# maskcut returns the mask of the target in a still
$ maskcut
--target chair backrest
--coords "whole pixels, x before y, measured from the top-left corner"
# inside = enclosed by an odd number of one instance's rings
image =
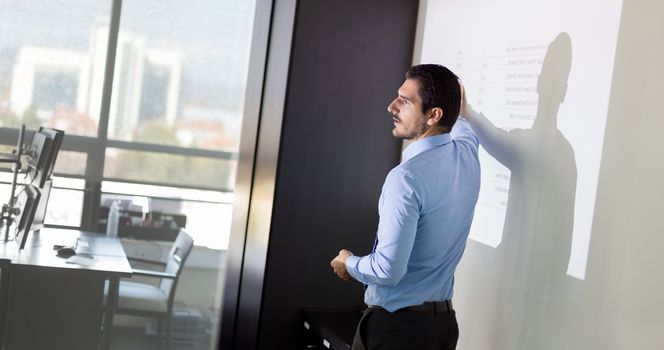
[[[181,229],[178,234],[168,255],[168,260],[164,272],[176,274],[174,279],[162,278],[160,285],[160,289],[169,296],[168,306],[170,311],[172,307],[177,283],[181,272],[182,272],[182,267],[187,259],[193,247],[193,238],[182,229]]]

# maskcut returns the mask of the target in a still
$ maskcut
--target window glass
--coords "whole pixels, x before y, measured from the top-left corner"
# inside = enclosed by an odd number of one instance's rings
[[[11,191],[11,185],[6,183],[0,183],[0,205],[7,204],[9,200]]]
[[[81,179],[69,178],[63,177],[59,177],[53,176],[53,185],[57,188],[68,189],[81,190],[85,189],[85,180]]]
[[[86,169],[87,153],[60,150],[58,153],[54,169],[54,172],[59,174],[80,175],[84,175]]]
[[[232,203],[228,200],[233,197],[214,191],[189,190],[173,187],[156,186],[133,184],[126,184],[119,182],[104,182],[102,188],[101,205],[104,213],[113,201],[118,201],[121,210],[131,211],[135,217],[130,225],[145,227],[171,227],[160,222],[152,222],[149,213],[157,213],[172,216],[181,216],[186,223],[183,227],[194,239],[196,246],[205,247],[221,250],[227,249],[229,236],[232,210]],[[114,189],[120,189],[120,192],[113,192]],[[157,188],[162,190],[156,193]],[[100,226],[99,230],[105,229]],[[102,219],[105,215],[101,213]]]
[[[108,38],[108,26],[110,15],[110,1],[88,1],[82,0],[60,1],[33,1],[5,0],[0,3],[0,127],[18,127],[24,123],[30,128],[49,126],[64,130],[70,134],[96,136],[99,118]]]
[[[80,227],[83,207],[83,201],[85,184],[84,180],[59,177],[53,177],[53,185],[49,195],[46,214],[44,222],[51,225],[59,225],[76,227]],[[8,172],[0,172],[0,205],[8,203],[10,197],[11,189],[12,174]],[[23,176],[19,176],[19,183]],[[20,185],[16,190],[20,192]]]
[[[244,105],[254,14],[255,0],[203,0],[192,2],[177,0],[122,0],[117,48],[114,58],[113,91],[108,91],[109,111],[100,111],[107,62],[107,50],[113,0],[61,0],[37,1],[3,0],[0,4],[0,128],[17,128],[24,123],[30,130],[42,126],[64,130],[67,150],[59,152],[53,172],[78,178],[54,177],[45,219],[45,224],[77,227],[103,214],[88,211],[115,199],[146,211],[186,216],[186,230],[193,236],[196,247],[188,260],[176,293],[173,328],[185,330],[173,335],[175,345],[191,348],[211,348],[218,333],[219,301],[225,270],[223,264],[229,238],[238,148]],[[129,320],[117,316],[114,321],[113,344],[126,348],[155,348],[160,346],[151,320]],[[151,251],[167,253],[170,245],[162,242],[123,241],[127,254],[150,257]],[[0,203],[9,200],[10,164],[0,162]],[[12,152],[14,145],[0,145],[0,152]],[[98,131],[105,129],[109,140],[99,138]],[[93,192],[101,182],[101,193]]]
[[[234,183],[237,161],[231,160],[160,153],[125,150],[114,148],[108,148],[106,153],[104,173],[104,178],[127,180],[157,184],[169,184],[202,188],[210,188],[222,190],[231,190]]]
[[[126,194],[139,194],[152,197],[175,198],[185,200],[202,201],[218,203],[233,203],[234,195],[232,192],[225,192],[202,190],[173,187],[127,183],[111,181],[103,181],[101,189],[103,193]]]
[[[118,140],[137,141],[216,150],[236,150],[238,146],[248,64],[254,1],[199,1],[193,2],[152,0],[148,1],[124,1],[123,5],[115,64],[115,73],[108,131],[109,138]]]
[[[57,184],[56,182],[51,190],[47,205],[47,209],[44,223],[50,225],[60,225],[65,226],[80,227],[81,223],[83,207],[84,192],[80,190],[76,190],[57,188]]]
[[[9,156],[16,148],[16,146],[4,145],[0,145],[0,153],[5,154]],[[11,163],[4,162],[0,162],[0,169],[7,171],[11,171],[12,167]],[[4,158],[6,157],[1,157]]]

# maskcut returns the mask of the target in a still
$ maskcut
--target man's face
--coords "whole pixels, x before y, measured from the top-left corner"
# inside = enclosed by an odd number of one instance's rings
[[[412,140],[420,137],[428,129],[427,122],[428,116],[422,112],[422,101],[418,93],[419,89],[419,82],[414,79],[407,79],[398,90],[398,95],[388,106],[387,110],[393,115],[394,125],[393,134],[396,138]]]

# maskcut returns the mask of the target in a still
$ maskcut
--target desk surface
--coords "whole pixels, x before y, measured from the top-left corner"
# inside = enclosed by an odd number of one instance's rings
[[[103,349],[108,347],[119,277],[131,276],[132,272],[120,240],[99,234],[76,230],[44,228],[37,233],[30,232],[24,249],[19,250],[16,241],[0,242],[0,265],[2,281],[0,285],[0,314],[5,317],[0,319],[0,349],[78,349],[85,350],[98,348],[100,332],[103,328]],[[72,258],[57,257],[54,245],[76,246],[77,254],[72,257],[84,257],[80,263],[72,263]],[[104,305],[105,281],[108,281],[108,296]]]
[[[19,250],[16,242],[0,242],[0,263],[10,264],[13,269],[79,269],[103,273],[118,276],[131,276],[132,269],[127,259],[123,248],[120,239],[107,237],[101,234],[77,230],[44,228],[37,232],[30,233],[24,249]],[[84,263],[78,264],[66,258],[57,256],[53,247],[55,245],[76,246],[77,253],[76,257],[83,258]]]

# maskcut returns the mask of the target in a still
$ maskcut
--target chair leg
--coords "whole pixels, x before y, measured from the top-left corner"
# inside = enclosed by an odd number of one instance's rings
[[[171,317],[167,317],[165,320],[166,336],[165,335],[166,346],[166,350],[170,350],[171,346],[172,336],[172,326]]]
[[[170,349],[171,343],[171,319],[167,317],[168,318],[157,318],[157,323],[158,349]]]
[[[159,349],[163,349],[163,339],[164,327],[163,322],[161,318],[156,318],[157,323],[157,327],[156,331],[157,337],[157,348]]]

